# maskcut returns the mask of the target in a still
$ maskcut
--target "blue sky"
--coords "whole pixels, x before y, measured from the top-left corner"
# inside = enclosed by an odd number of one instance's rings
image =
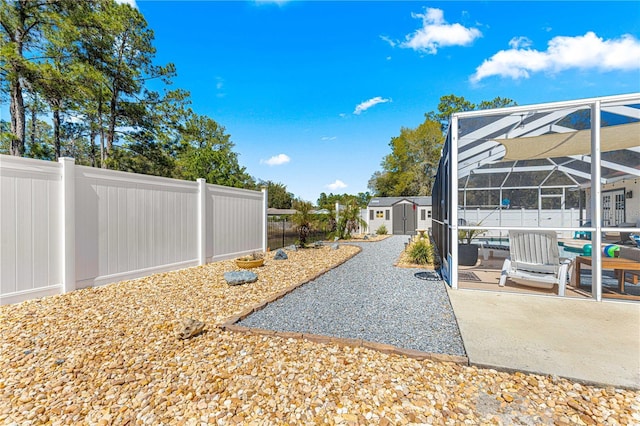
[[[315,203],[320,193],[355,193],[367,191],[367,182],[389,150],[389,141],[404,127],[415,127],[423,121],[425,112],[436,110],[440,96],[454,94],[476,103],[499,96],[514,99],[519,105],[640,91],[640,7],[637,2],[541,2],[475,1],[471,2],[293,1],[169,1],[123,0],[138,7],[155,33],[156,63],[174,62],[178,73],[173,85],[191,92],[194,111],[215,119],[230,134],[241,163],[253,177],[283,183],[297,196]]]

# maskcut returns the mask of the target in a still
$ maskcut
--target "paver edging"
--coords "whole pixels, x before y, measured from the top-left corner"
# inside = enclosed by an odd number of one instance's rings
[[[362,248],[355,246],[358,250],[352,255],[344,259],[330,268],[326,268],[302,282],[288,287],[247,308],[243,309],[240,313],[229,318],[217,326],[219,328],[225,329],[229,326],[234,324],[244,319],[253,313],[265,308],[268,304],[280,299],[296,289],[318,278],[333,269],[341,265],[354,257],[361,252]]]
[[[361,248],[357,246],[358,251],[330,268],[325,268],[308,279],[300,283],[291,286],[268,297],[264,300],[244,310],[239,314],[229,318],[217,327],[223,330],[240,333],[277,337],[288,339],[306,340],[317,344],[333,344],[344,347],[362,347],[386,354],[399,355],[418,360],[431,360],[441,362],[450,362],[469,366],[469,357],[425,352],[413,349],[401,348],[396,346],[353,338],[344,338],[314,334],[310,333],[277,331],[238,325],[238,323],[253,313],[265,308],[268,304],[276,301],[298,288],[316,279],[351,259],[361,252]]]
[[[447,362],[465,365],[470,365],[467,357],[453,355],[425,352],[413,349],[402,348],[387,344],[362,340],[353,338],[342,338],[338,337],[299,332],[277,331],[259,328],[241,326],[234,324],[225,324],[223,328],[228,331],[256,335],[260,335],[287,339],[306,340],[310,342],[326,345],[333,345],[353,347],[361,347],[382,353],[403,356],[421,361],[424,360],[430,360],[440,362]]]

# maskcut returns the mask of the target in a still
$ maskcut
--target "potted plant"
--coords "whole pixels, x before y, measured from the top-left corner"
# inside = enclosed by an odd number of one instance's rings
[[[473,266],[477,263],[478,257],[478,244],[472,244],[472,240],[481,234],[485,232],[485,230],[479,229],[465,229],[463,230],[458,230],[458,238],[459,242],[458,247],[458,264],[464,266]],[[468,226],[479,226],[479,224],[476,225],[472,224]]]
[[[260,252],[255,252],[249,255],[236,259],[235,262],[237,266],[243,269],[248,269],[258,267],[264,265],[264,254]]]

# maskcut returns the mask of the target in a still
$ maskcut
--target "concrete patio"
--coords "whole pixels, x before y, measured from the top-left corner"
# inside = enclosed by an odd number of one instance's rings
[[[508,370],[517,370],[565,377],[588,383],[619,386],[636,389],[640,388],[640,304],[632,302],[595,302],[584,299],[561,298],[529,294],[500,293],[474,290],[449,290],[449,295],[458,323],[470,364]]]

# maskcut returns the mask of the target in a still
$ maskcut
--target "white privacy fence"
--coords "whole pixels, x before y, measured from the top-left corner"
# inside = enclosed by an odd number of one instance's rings
[[[536,227],[576,228],[581,226],[581,216],[583,221],[587,211],[582,210],[582,217],[579,209],[546,209],[536,210],[524,209],[470,209],[458,211],[458,217],[465,220],[467,225],[471,226],[490,227],[521,227],[538,228]],[[508,236],[508,231],[490,230],[485,233],[485,236]],[[564,231],[565,237],[569,237],[574,233],[571,231]]]
[[[192,182],[74,165],[73,159],[61,159],[59,163],[0,155],[0,304],[12,303],[73,290],[226,259],[266,249],[266,191],[252,191],[207,184],[202,179]]]

